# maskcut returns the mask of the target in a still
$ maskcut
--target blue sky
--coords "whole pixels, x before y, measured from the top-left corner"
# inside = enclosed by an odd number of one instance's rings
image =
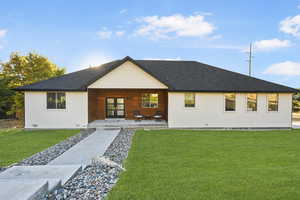
[[[128,55],[135,59],[168,59],[195,60],[241,73],[247,74],[248,68],[246,50],[250,42],[254,42],[253,76],[295,87],[300,87],[300,0],[280,0],[274,1],[244,0],[176,1],[167,0],[151,1],[95,1],[65,1],[61,0],[41,1],[21,0],[15,1],[11,0],[1,2],[0,9],[0,60],[7,60],[11,52],[16,51],[23,53],[34,51],[46,56],[55,63],[71,72],[93,65],[97,65],[115,59],[119,59]]]

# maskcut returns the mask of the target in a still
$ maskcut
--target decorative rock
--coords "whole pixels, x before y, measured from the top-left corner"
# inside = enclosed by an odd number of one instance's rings
[[[92,164],[90,165],[94,166],[101,165],[105,165],[109,166],[113,168],[120,168],[121,170],[125,170],[121,165],[115,162],[104,156],[100,156],[96,157],[92,159]]]

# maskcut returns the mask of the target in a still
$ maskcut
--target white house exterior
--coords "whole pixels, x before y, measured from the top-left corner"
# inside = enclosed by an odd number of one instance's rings
[[[279,105],[278,111],[268,111],[267,93],[261,93],[257,94],[257,111],[247,111],[247,104],[246,93],[236,93],[236,111],[225,111],[224,106],[224,93],[195,93],[196,97],[196,104],[195,108],[184,108],[184,93],[178,92],[169,92],[168,95],[169,99],[169,103],[168,107],[169,111],[168,116],[168,123],[169,127],[176,128],[184,127],[185,128],[196,128],[200,127],[215,128],[266,128],[271,127],[269,128],[291,127],[292,125],[291,115],[292,111],[292,94],[279,93]]]
[[[46,129],[51,128],[55,129],[60,128],[86,128],[88,123],[88,103],[87,92],[66,92],[66,109],[47,109],[47,92],[29,92],[25,92],[25,128],[44,128]]]
[[[169,128],[291,128],[292,96],[298,90],[242,75],[192,61],[136,61],[127,57],[122,60],[111,62],[98,67],[76,72],[15,89],[25,93],[25,128],[43,128],[47,129],[70,128],[86,128],[91,121],[98,120],[103,120],[111,118],[135,119],[137,110],[147,120],[158,113],[167,123]]]

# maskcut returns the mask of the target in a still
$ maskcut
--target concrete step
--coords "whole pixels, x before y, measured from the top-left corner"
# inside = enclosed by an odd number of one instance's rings
[[[31,180],[25,179],[0,179],[0,199],[3,200],[32,200],[41,199],[45,193],[46,194],[48,191],[48,183],[46,179],[37,179]]]
[[[0,174],[0,183],[4,185],[7,183],[7,190],[3,190],[0,184],[1,191],[0,189],[0,197],[5,196],[9,197],[9,192],[13,196],[15,192],[19,194],[21,199],[29,199],[37,194],[42,194],[40,193],[46,194],[53,191],[57,188],[64,184],[73,177],[80,171],[82,170],[82,165],[58,165],[56,166],[40,165],[38,166],[15,166],[10,168],[6,170]],[[21,198],[23,193],[19,193],[21,191],[25,190],[28,194],[25,198]],[[13,198],[6,198],[5,200],[13,199],[18,197],[17,195]],[[22,188],[19,184],[27,186]]]
[[[21,179],[25,180],[44,179],[48,180],[49,186],[49,190],[51,191],[57,187],[64,184],[70,179],[78,173],[82,169],[81,165],[51,165],[53,166],[45,165],[40,165],[36,166],[15,166],[8,169],[0,174],[0,180],[7,179]]]

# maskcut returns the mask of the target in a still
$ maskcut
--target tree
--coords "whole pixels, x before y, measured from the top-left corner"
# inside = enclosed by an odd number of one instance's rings
[[[1,98],[0,105],[0,119],[3,118],[7,118],[7,110],[11,107],[12,103],[11,98],[14,92],[11,90],[7,88],[7,83],[8,81],[2,77],[0,77],[0,100]]]
[[[300,111],[300,93],[298,93],[294,95],[293,98],[293,107],[294,111]]]
[[[10,101],[12,104],[7,111],[9,115],[17,113],[21,117],[23,117],[24,111],[24,94],[21,92],[15,92],[11,89],[21,86],[34,83],[35,82],[43,80],[61,75],[65,73],[65,69],[59,67],[51,62],[45,57],[41,55],[31,52],[26,55],[21,55],[17,52],[15,52],[10,55],[9,61],[0,64],[0,79],[2,76],[4,88],[9,89],[10,92],[12,92],[11,96],[7,98],[5,102],[6,106]]]

